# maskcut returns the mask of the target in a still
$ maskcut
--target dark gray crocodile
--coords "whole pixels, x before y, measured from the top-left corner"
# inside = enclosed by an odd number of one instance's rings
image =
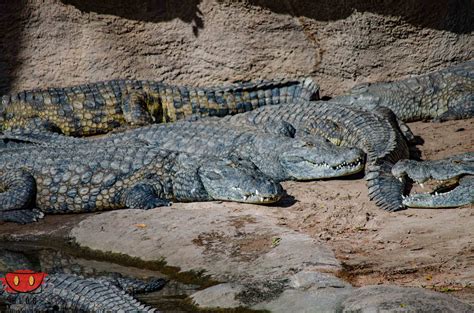
[[[343,147],[338,147],[324,140],[309,142],[305,140],[296,139],[257,131],[253,128],[246,129],[244,125],[237,127],[228,127],[219,122],[209,121],[202,121],[194,122],[182,121],[178,123],[154,125],[150,125],[103,137],[83,139],[64,136],[39,130],[35,131],[15,130],[5,132],[4,137],[46,144],[47,146],[76,145],[106,144],[119,145],[140,142],[166,149],[185,152],[195,155],[206,156],[228,157],[233,155],[251,161],[265,174],[277,181],[290,180],[310,180],[343,176],[355,173],[363,169],[363,152],[358,149]]]
[[[450,207],[455,207],[474,203],[474,151],[454,156],[439,160],[430,161],[400,160],[392,169],[393,175],[400,178],[407,176],[417,183],[422,184],[430,180],[435,180],[443,184],[435,188],[433,192],[429,193],[413,194],[406,197],[403,201],[404,205],[411,207],[427,208]]]
[[[394,211],[402,209],[402,196],[404,189],[404,183],[392,176],[390,169],[397,160],[408,158],[409,150],[405,138],[401,132],[395,115],[389,109],[382,107],[369,110],[349,106],[333,101],[316,101],[314,102],[305,102],[275,106],[263,107],[249,112],[214,120],[223,125],[233,125],[239,127],[253,127],[260,128],[266,125],[284,122],[290,123],[296,129],[295,136],[308,140],[312,137],[323,137],[338,145],[349,147],[358,147],[367,154],[366,176],[370,199],[374,200],[379,207],[389,211]]]
[[[105,133],[122,126],[127,128],[154,123],[171,122],[192,117],[229,115],[248,111],[261,106],[284,103],[292,101],[307,100],[318,97],[318,86],[309,78],[302,78],[298,80],[288,80],[284,79],[241,83],[225,87],[203,88],[178,87],[155,81],[137,80],[114,80],[62,88],[50,88],[42,90],[24,91],[16,94],[3,96],[0,108],[0,130],[10,129],[19,127],[28,128],[43,128],[61,132],[66,135],[83,136]]]
[[[8,291],[8,283],[0,283],[0,297],[8,306],[10,312],[85,312],[157,312],[157,310],[141,303],[132,296],[136,294],[156,291],[162,289],[166,282],[162,279],[152,279],[145,281],[116,274],[101,276],[95,278],[63,273],[48,273],[39,289],[31,293],[19,293]],[[3,277],[6,272],[14,272],[18,270],[31,269],[35,267],[23,254],[14,251],[0,250],[0,271]]]
[[[474,117],[474,61],[470,61],[452,67],[399,81],[389,82],[368,83],[357,85],[345,95],[335,98],[335,100],[370,109],[380,106],[389,107],[402,121],[434,120],[441,121]]]
[[[223,159],[212,157],[195,156],[180,152],[174,152],[144,145],[129,144],[108,146],[46,147],[37,146],[1,149],[0,154],[0,192],[0,220],[24,223],[34,221],[45,213],[83,212],[100,210],[126,208],[150,209],[155,207],[170,204],[169,200],[188,201],[222,200],[255,203],[268,203],[278,201],[284,193],[282,187],[257,169],[251,162],[230,157]]]

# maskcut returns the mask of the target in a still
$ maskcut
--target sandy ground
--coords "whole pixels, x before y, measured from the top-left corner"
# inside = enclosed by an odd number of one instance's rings
[[[474,303],[474,213],[473,206],[453,209],[410,209],[395,213],[384,212],[368,200],[365,182],[361,177],[353,177],[342,180],[333,180],[309,182],[287,182],[283,184],[291,196],[276,205],[270,206],[250,206],[234,203],[213,203],[231,211],[244,211],[250,212],[254,209],[278,220],[278,225],[303,233],[330,246],[343,264],[344,269],[337,274],[357,286],[385,283],[407,286],[423,287],[449,293],[470,303]],[[434,159],[473,150],[474,136],[474,119],[439,124],[417,122],[409,125],[415,134],[424,140],[424,144],[417,146],[423,159]],[[0,239],[10,235],[17,239],[35,238],[40,234],[47,238],[67,238],[69,230],[91,214],[79,215],[47,216],[43,221],[30,225],[0,224]],[[263,254],[258,240],[253,240],[247,244],[243,243],[240,251],[249,250]],[[176,204],[177,210],[181,207],[207,210],[210,203]]]
[[[347,269],[339,275],[349,280],[356,286],[383,283],[389,283],[407,286],[421,286],[451,293],[474,304],[474,206],[452,209],[410,209],[396,213],[383,212],[368,200],[367,189],[363,180],[331,180],[304,183],[288,182],[284,185],[297,202],[285,210],[277,211],[281,216],[281,223],[326,241],[334,250]],[[421,153],[422,159],[437,159],[456,154],[474,150],[474,119],[459,121],[452,121],[439,124],[418,122],[409,124],[413,132],[424,140],[424,144],[417,146]]]

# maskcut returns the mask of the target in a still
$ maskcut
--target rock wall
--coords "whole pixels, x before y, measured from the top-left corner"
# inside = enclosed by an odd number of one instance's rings
[[[288,0],[284,1],[262,0],[233,1],[227,0],[145,0],[136,2],[121,0],[1,0],[0,5],[0,94],[37,87],[60,86],[123,77],[163,80],[176,84],[207,85],[249,79],[309,75],[319,81],[324,95],[337,94],[359,82],[399,78],[432,70],[473,58],[474,32],[473,2],[469,0],[432,1],[428,0],[385,1],[343,0]]]

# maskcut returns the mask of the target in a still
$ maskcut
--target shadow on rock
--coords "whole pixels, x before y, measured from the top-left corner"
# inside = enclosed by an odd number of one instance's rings
[[[20,50],[22,37],[22,24],[21,13],[24,7],[24,1],[0,1],[0,27],[1,31],[0,42],[0,95],[10,93],[15,77],[15,70],[19,65],[18,55]]]
[[[305,0],[279,1],[267,0],[249,0],[248,2],[255,6],[266,8],[276,13],[289,15],[298,17],[303,16],[320,21],[332,21],[346,18],[356,11],[363,12],[369,12],[386,16],[399,16],[405,21],[415,26],[448,31],[460,34],[464,34],[472,32],[474,28],[473,2],[468,0],[454,0],[442,1],[420,0],[394,1],[396,0],[382,1],[344,0],[323,0],[319,1]],[[217,0],[220,2],[228,2],[228,0]]]
[[[87,0],[60,0],[65,4],[72,5],[84,12],[95,12],[99,14],[104,14],[113,15],[132,20],[151,22],[159,22],[172,20],[176,18],[192,25],[194,35],[198,36],[199,30],[203,28],[204,24],[201,11],[199,10],[198,6],[202,0],[184,0],[180,1],[166,0],[149,0],[133,2],[121,0],[105,0],[101,1]]]

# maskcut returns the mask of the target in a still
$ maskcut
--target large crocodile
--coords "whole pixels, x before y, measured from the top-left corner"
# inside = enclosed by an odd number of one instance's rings
[[[307,139],[313,136],[323,136],[335,144],[348,147],[357,147],[364,151],[367,155],[366,177],[369,190],[369,196],[380,207],[389,211],[394,211],[402,209],[402,196],[404,189],[404,183],[394,178],[390,171],[391,167],[398,160],[408,158],[409,152],[405,138],[399,128],[397,118],[389,109],[382,107],[369,110],[349,106],[333,101],[317,101],[288,104],[283,106],[272,106],[259,108],[253,111],[217,119],[216,122],[225,125],[234,125],[238,127],[259,127],[284,121],[291,124],[296,130],[295,136]]]
[[[278,201],[283,194],[282,187],[259,171],[251,162],[230,157],[223,159],[190,155],[186,153],[169,151],[140,144],[126,145],[62,147],[43,147],[37,146],[1,149],[0,154],[0,193],[0,220],[24,223],[34,221],[45,213],[58,213],[81,212],[110,209],[129,208],[147,209],[169,204],[169,200],[186,201],[224,200],[254,203],[266,203]]]
[[[433,192],[429,193],[412,194],[404,198],[403,202],[405,206],[424,208],[455,207],[474,203],[474,151],[454,156],[439,160],[430,161],[400,160],[392,169],[393,175],[400,178],[407,176],[417,183],[422,184],[427,181],[432,180],[441,181],[442,185],[436,188]]]
[[[198,116],[221,116],[249,111],[261,106],[284,103],[292,101],[307,100],[318,97],[318,86],[309,78],[302,78],[298,80],[288,80],[284,79],[241,83],[233,86],[206,88],[179,87],[155,81],[139,80],[113,80],[63,88],[25,91],[15,94],[3,96],[0,108],[0,130],[19,127],[34,128],[43,128],[61,132],[66,135],[83,136],[105,133],[122,126],[126,128],[154,123],[169,122]]]
[[[433,120],[439,121],[474,117],[474,61],[470,61],[449,68],[402,80],[390,82],[364,83],[356,86],[345,95],[334,98],[338,101],[370,109],[380,106],[389,107],[402,121]]]
[[[295,139],[284,136],[256,131],[255,128],[247,128],[243,125],[239,127],[227,127],[218,121],[202,121],[194,122],[184,121],[168,124],[150,125],[103,137],[95,138],[75,138],[42,131],[15,130],[5,132],[4,137],[41,143],[51,146],[89,144],[126,144],[140,142],[166,149],[186,152],[195,155],[208,155],[220,157],[237,156],[251,161],[265,174],[277,181],[290,180],[309,180],[343,176],[355,173],[363,169],[363,152],[359,149],[343,147],[338,147],[324,140],[310,142],[306,140]]]
[[[26,293],[13,292],[7,281],[0,283],[0,298],[7,303],[9,312],[82,312],[157,312],[157,310],[141,303],[132,297],[136,294],[160,290],[167,281],[160,279],[152,279],[144,281],[119,275],[111,275],[95,277],[86,277],[64,273],[48,273],[39,289],[34,292]],[[0,254],[0,273],[14,272],[18,270],[32,269],[36,266],[21,253],[1,249]]]

